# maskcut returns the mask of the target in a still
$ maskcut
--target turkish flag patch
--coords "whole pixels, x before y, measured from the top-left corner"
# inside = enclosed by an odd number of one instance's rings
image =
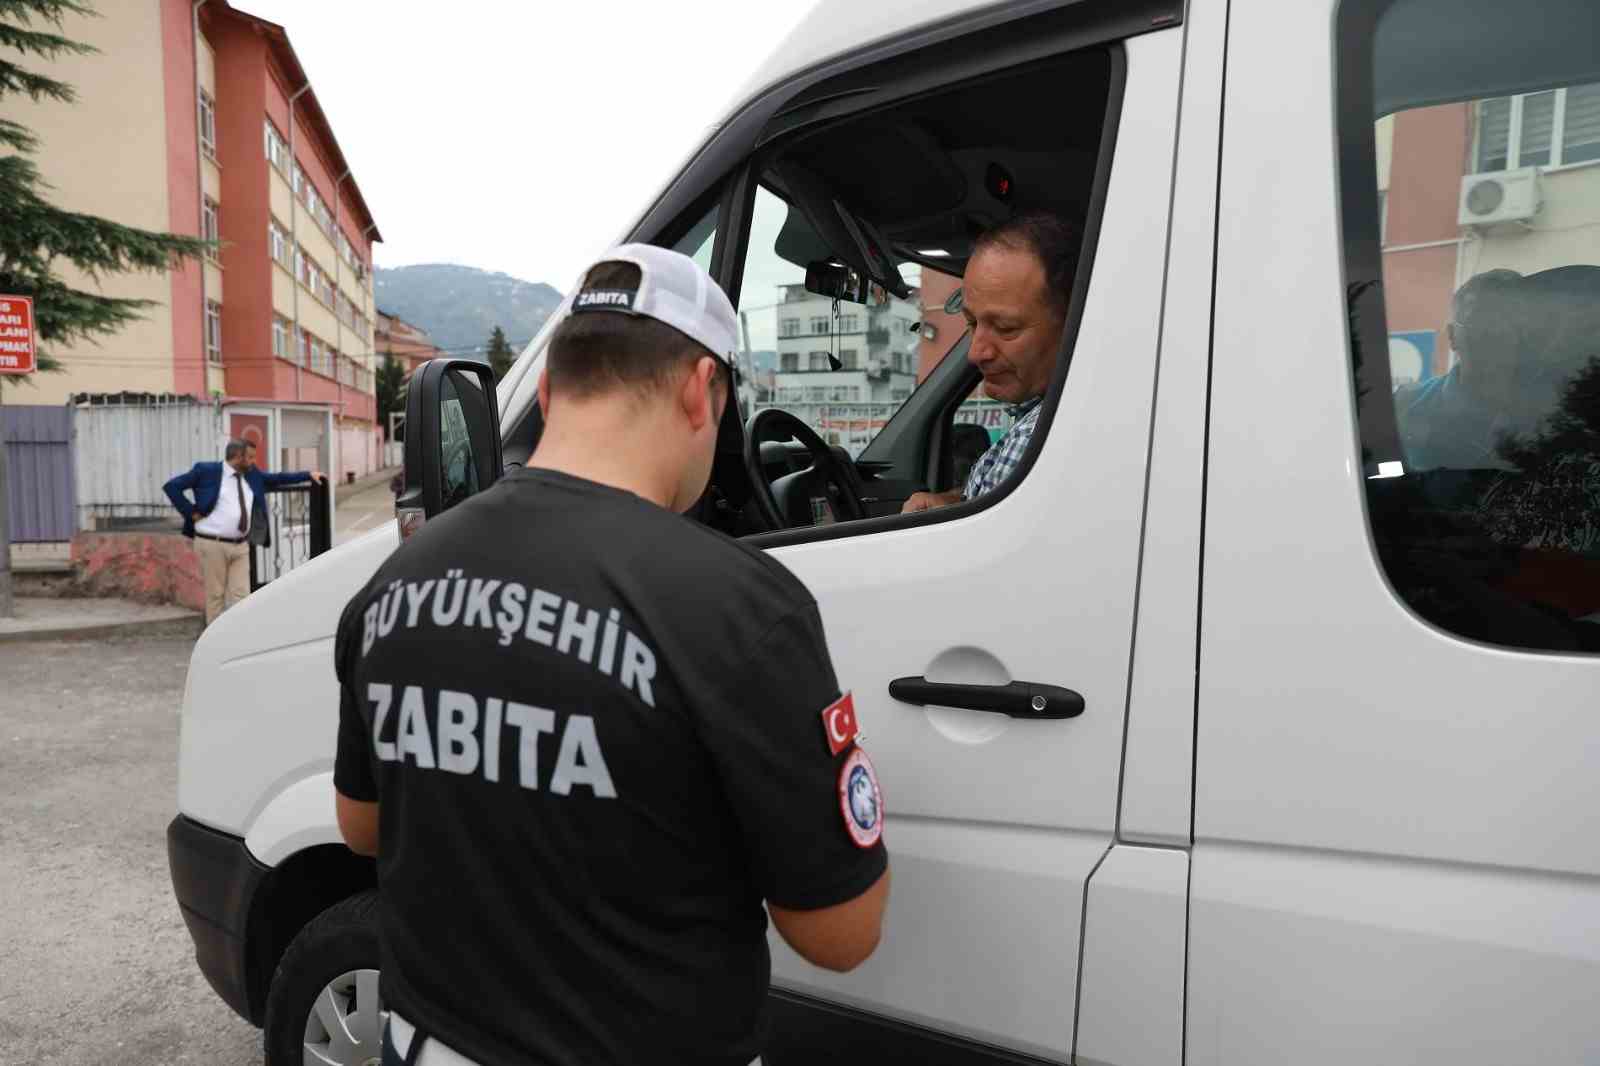
[[[836,701],[824,709],[821,714],[825,735],[831,754],[836,756],[850,746],[858,737],[858,726],[851,692],[847,692]]]

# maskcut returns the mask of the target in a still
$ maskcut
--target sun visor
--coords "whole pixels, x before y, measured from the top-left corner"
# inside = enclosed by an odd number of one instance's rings
[[[897,297],[907,298],[911,291],[900,275],[891,250],[873,226],[856,216],[841,202],[833,198],[823,182],[807,169],[797,164],[779,161],[772,168],[790,196],[791,203],[800,210],[817,234],[827,244],[827,253],[860,272]],[[789,255],[780,247],[779,254],[789,260]]]

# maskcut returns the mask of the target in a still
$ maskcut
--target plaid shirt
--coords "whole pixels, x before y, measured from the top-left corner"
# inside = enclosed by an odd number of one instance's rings
[[[1026,450],[1037,422],[1043,396],[1034,398],[1012,408],[1010,412],[1015,421],[1009,431],[975,462],[969,474],[962,499],[971,500],[994,490],[1014,473]]]

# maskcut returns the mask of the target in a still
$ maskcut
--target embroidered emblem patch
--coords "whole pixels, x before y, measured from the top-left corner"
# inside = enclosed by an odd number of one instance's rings
[[[852,840],[858,847],[865,849],[873,847],[881,839],[884,813],[881,792],[872,764],[865,752],[857,748],[846,760],[841,770],[838,784],[841,808],[845,824]]]
[[[852,693],[848,692],[823,710],[821,714],[826,738],[831,755],[837,755],[848,747],[858,737],[858,726],[853,705]]]

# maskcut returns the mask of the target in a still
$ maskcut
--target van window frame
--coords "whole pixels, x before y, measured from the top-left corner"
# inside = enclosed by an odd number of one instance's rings
[[[1059,57],[1100,48],[1106,53],[1109,81],[1088,210],[1083,227],[1083,241],[1055,369],[1040,409],[1039,425],[1012,476],[994,490],[977,499],[912,514],[892,514],[833,524],[763,532],[740,538],[756,547],[766,548],[869,535],[884,531],[917,528],[970,517],[1000,503],[1026,478],[1046,440],[1067,379],[1083,317],[1109,186],[1127,76],[1125,36],[1110,40],[1089,40],[1080,32],[1043,44],[1046,57]],[[885,81],[870,91],[834,103],[825,120],[829,123],[848,121],[874,111],[891,108],[919,96],[951,90],[974,78],[1037,62],[1042,42],[1030,35],[1013,49],[1000,48],[933,86],[924,78]],[[781,141],[763,134],[759,149],[745,160],[730,188],[735,200],[728,231],[719,240],[729,242],[718,279],[734,305],[738,306],[761,165]],[[795,133],[814,131],[816,122],[784,124],[782,142]]]

